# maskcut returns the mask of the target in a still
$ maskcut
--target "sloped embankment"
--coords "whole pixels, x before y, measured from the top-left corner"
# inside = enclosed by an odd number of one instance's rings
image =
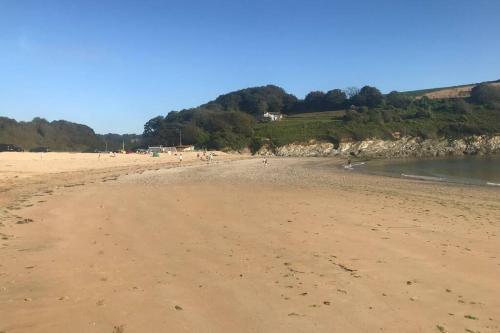
[[[356,142],[350,142],[340,143],[336,148],[333,143],[294,144],[290,144],[273,149],[266,147],[261,148],[257,154],[262,155],[271,155],[291,157],[338,156],[354,156],[364,158],[388,158],[411,157],[428,157],[449,156],[472,155],[478,154],[483,155],[500,153],[500,136],[472,136],[464,138],[452,140],[448,139],[425,139],[413,137],[406,137],[396,140],[389,140],[373,139]]]

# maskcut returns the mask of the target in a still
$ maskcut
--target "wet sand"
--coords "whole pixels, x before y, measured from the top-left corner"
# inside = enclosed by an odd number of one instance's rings
[[[99,170],[32,175],[21,179],[8,178],[9,186],[2,187],[2,225],[0,229],[0,332],[408,332],[500,332],[500,189],[439,184],[358,174],[341,169],[339,160],[315,158],[271,158],[267,167],[258,159],[223,161],[213,164],[195,164],[172,168],[173,164],[115,166]]]

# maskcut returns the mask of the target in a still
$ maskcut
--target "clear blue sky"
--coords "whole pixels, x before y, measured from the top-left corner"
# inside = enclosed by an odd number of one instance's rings
[[[93,0],[50,1],[0,0],[0,115],[27,121],[38,115],[49,120],[63,119],[88,124],[98,132],[142,132],[143,125],[148,119],[174,110],[196,106],[232,90],[271,83],[278,85],[301,98],[310,90],[324,90],[369,84],[379,87],[384,93],[393,90],[406,90],[500,79],[500,1],[494,0],[346,1],[280,1],[276,0],[178,1],[119,1]]]

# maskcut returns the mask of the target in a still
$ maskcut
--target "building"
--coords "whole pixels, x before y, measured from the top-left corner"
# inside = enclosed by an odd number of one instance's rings
[[[174,148],[178,149],[176,150],[180,152],[194,151],[195,149],[196,148],[192,145],[180,145]]]
[[[171,152],[175,152],[177,151],[176,147],[164,147],[160,145],[161,146],[154,146],[148,147],[147,152],[150,153],[162,153]]]
[[[264,112],[263,117],[265,120],[274,121],[278,121],[282,120],[283,116],[281,113]]]

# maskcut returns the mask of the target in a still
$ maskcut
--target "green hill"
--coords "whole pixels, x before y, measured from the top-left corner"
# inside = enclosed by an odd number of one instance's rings
[[[31,121],[25,122],[4,117],[0,117],[0,144],[9,144],[17,146],[25,150],[30,150],[42,147],[47,148],[52,151],[87,151],[104,150],[108,141],[108,149],[113,150],[121,149],[122,143],[124,139],[128,147],[137,146],[137,140],[141,137],[134,135],[127,135],[123,136],[114,134],[98,135],[88,126],[62,120],[49,122],[41,118],[35,118]]]
[[[149,120],[145,125],[143,135],[96,134],[90,127],[62,120],[49,122],[44,119],[36,118],[28,122],[20,122],[0,116],[0,147],[14,145],[26,150],[46,147],[53,151],[88,151],[121,149],[123,144],[127,150],[149,145],[178,145],[182,136],[182,144],[193,144],[201,148],[222,149],[240,149],[249,147],[255,150],[265,143],[278,146],[293,142],[306,142],[312,139],[335,142],[373,138],[389,139],[402,135],[407,135],[428,138],[441,137],[452,138],[473,135],[500,133],[500,81],[490,81],[484,83],[406,92],[392,92],[384,95],[375,87],[365,86],[360,89],[351,88],[346,90],[333,89],[326,92],[312,91],[302,100],[274,85],[248,88],[228,93],[198,107],[176,111]],[[263,115],[270,112],[285,115],[282,121],[266,122]]]
[[[240,90],[223,95],[212,101],[195,108],[171,112],[164,117],[160,116],[152,119],[145,124],[144,141],[148,143],[171,145],[178,144],[179,132],[183,133],[183,143],[216,149],[238,149],[249,147],[255,150],[265,143],[278,146],[294,142],[306,142],[312,139],[335,142],[373,138],[389,139],[406,135],[425,138],[454,138],[475,135],[500,133],[500,82],[485,82],[487,83],[400,93],[395,91],[385,95],[374,87],[366,86],[360,89],[350,89],[346,92],[336,88],[327,92],[313,91],[303,99],[299,99],[276,86],[257,87]],[[467,97],[444,94],[445,98],[431,97],[424,95],[468,86]],[[286,115],[282,121],[263,122],[262,115],[266,112],[280,113]]]

